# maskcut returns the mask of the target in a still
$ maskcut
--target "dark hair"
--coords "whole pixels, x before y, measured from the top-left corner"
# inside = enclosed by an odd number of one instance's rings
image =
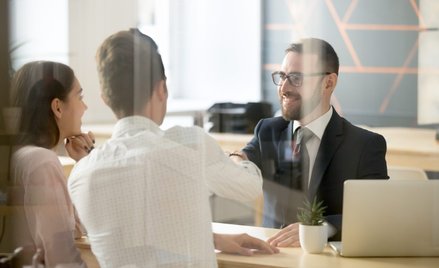
[[[132,29],[129,31],[121,31],[108,37],[99,48],[96,56],[98,73],[102,91],[102,96],[118,118],[129,116],[141,111],[150,99],[155,85],[158,81],[166,79],[163,63],[156,44],[153,39],[136,29]]]
[[[327,42],[321,39],[313,38],[307,38],[302,40],[298,43],[293,43],[289,45],[285,52],[295,52],[301,54],[317,54],[322,65],[323,69],[322,71],[339,74],[339,59],[336,52],[331,45]]]
[[[34,145],[50,149],[56,146],[59,142],[60,134],[51,105],[52,100],[57,98],[65,102],[72,88],[75,77],[73,70],[69,67],[61,63],[45,61],[29,62],[18,70],[14,76],[11,85],[11,101],[13,106],[21,107],[20,132],[22,134],[19,143],[22,145]]]

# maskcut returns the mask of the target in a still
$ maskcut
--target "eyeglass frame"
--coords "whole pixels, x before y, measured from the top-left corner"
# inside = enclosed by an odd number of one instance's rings
[[[295,72],[287,74],[281,71],[277,71],[272,73],[272,80],[275,85],[280,86],[284,83],[285,80],[288,80],[289,84],[296,87],[301,87],[303,83],[303,77],[326,75],[332,74],[332,72],[326,72],[312,73],[306,74],[298,72]],[[300,83],[298,83],[298,82],[294,84],[289,78],[294,76],[296,76],[296,77],[300,76]],[[276,83],[275,75],[280,75],[280,82],[278,83]],[[281,77],[283,76],[284,78]]]

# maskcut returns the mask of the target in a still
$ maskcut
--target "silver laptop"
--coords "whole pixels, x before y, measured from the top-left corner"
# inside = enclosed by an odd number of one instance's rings
[[[360,256],[439,256],[439,180],[420,180],[416,181],[402,180],[347,180],[344,185],[342,232],[342,242],[331,242],[330,246],[343,256],[351,257]]]

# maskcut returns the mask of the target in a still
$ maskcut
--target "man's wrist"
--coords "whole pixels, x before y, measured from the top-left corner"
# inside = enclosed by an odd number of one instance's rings
[[[236,152],[229,153],[228,157],[229,156],[230,157],[234,156],[239,157],[243,160],[246,160],[244,156],[241,152],[235,151]]]

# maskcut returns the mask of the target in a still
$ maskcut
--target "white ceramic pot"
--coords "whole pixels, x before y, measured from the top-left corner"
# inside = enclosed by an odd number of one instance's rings
[[[316,226],[306,225],[299,224],[299,236],[300,242],[302,249],[309,253],[321,253],[326,245],[327,241],[327,225],[320,225]]]

